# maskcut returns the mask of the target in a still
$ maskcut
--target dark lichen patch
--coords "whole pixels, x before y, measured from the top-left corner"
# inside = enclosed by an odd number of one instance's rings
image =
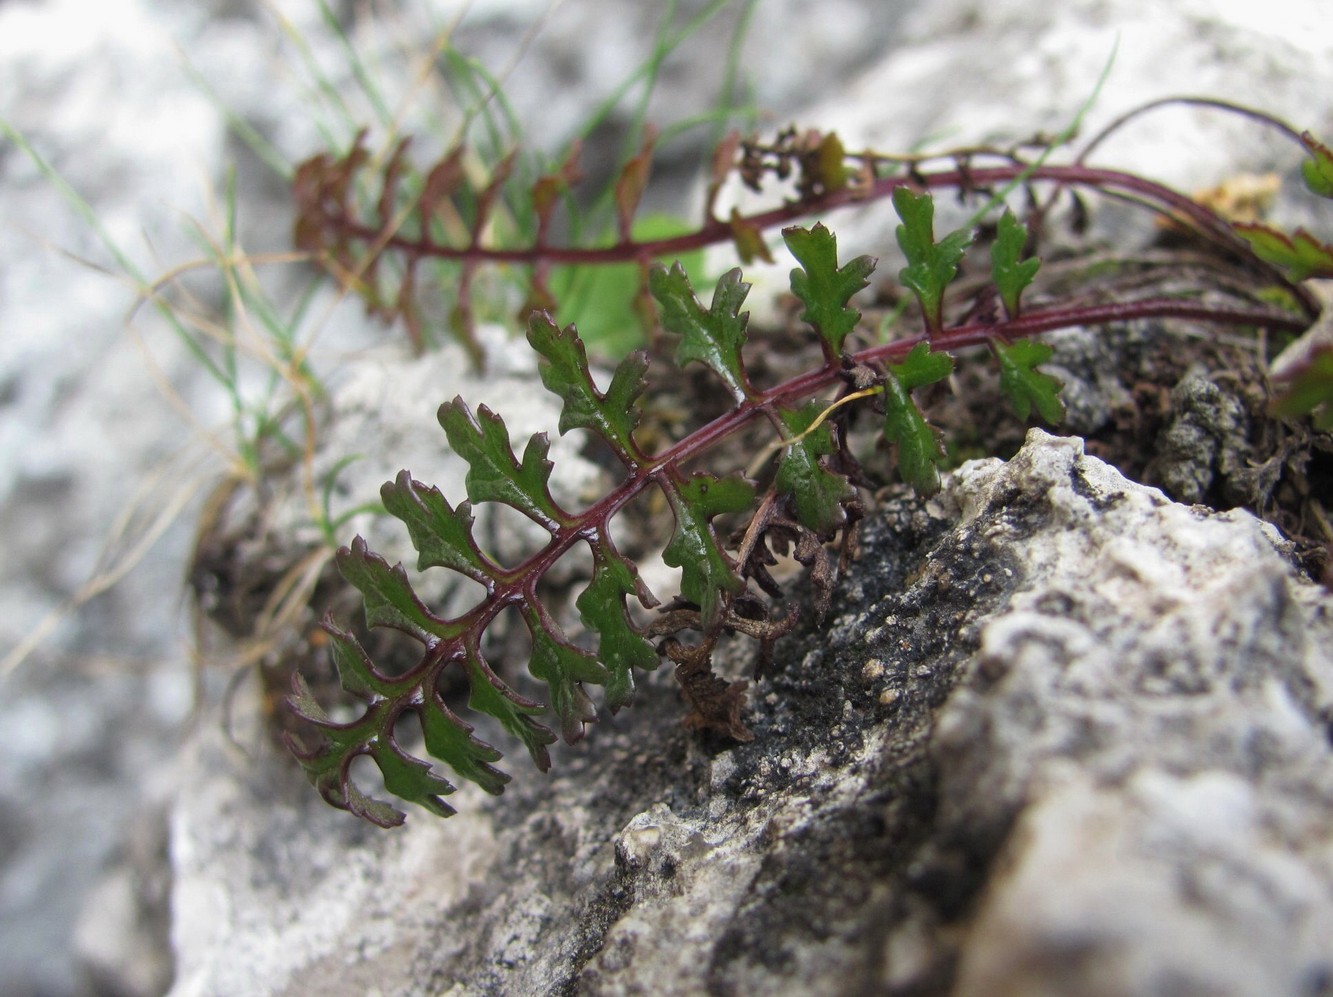
[[[829,633],[791,640],[760,689],[768,691],[753,720],[757,742],[732,750],[737,764],[722,790],[739,795],[741,805],[757,806],[777,793],[808,792],[788,771],[806,771],[799,763],[783,768],[781,759],[818,752],[820,766],[863,766],[864,790],[853,799],[834,799],[809,791],[803,821],[794,827],[773,829],[774,840],[737,916],[715,950],[709,976],[711,992],[730,993],[757,968],[778,978],[790,970],[792,961],[824,945],[836,947],[844,992],[864,992],[882,975],[886,936],[908,916],[921,923],[944,924],[963,916],[984,879],[988,858],[968,843],[943,853],[925,854],[925,843],[936,837],[936,770],[928,750],[934,711],[944,702],[976,643],[969,622],[1004,599],[1019,579],[976,530],[951,531],[947,522],[927,516],[921,502],[894,502],[865,532],[863,558],[876,569],[857,572],[857,584],[844,586],[835,602],[843,611]],[[875,738],[875,751],[864,754],[870,738]]]

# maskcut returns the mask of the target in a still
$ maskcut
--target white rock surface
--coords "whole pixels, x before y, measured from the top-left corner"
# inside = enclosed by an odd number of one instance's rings
[[[985,625],[968,680],[939,713],[933,751],[943,771],[941,811],[980,829],[1020,814],[995,866],[963,949],[957,992],[967,994],[1306,993],[1333,968],[1333,770],[1330,766],[1329,718],[1333,713],[1333,660],[1326,641],[1330,604],[1325,592],[1294,582],[1273,534],[1242,513],[1211,517],[1124,482],[1069,441],[1045,440],[1034,430],[1027,448],[1000,473],[991,461],[967,465],[956,475],[948,497],[959,505],[962,529],[991,513],[998,501],[1012,506],[1015,483],[1029,494],[1041,489],[1049,520],[1024,549],[1026,583],[999,618]]]
[[[405,832],[383,835],[358,827],[294,792],[297,775],[230,758],[206,737],[174,814],[174,940],[181,967],[176,994],[354,992],[372,978],[382,994],[708,993],[1236,994],[1312,993],[1333,968],[1333,757],[1327,729],[1333,710],[1333,622],[1328,595],[1293,571],[1274,532],[1244,512],[1219,515],[1173,503],[1083,453],[1080,441],[1034,432],[1014,460],[969,462],[951,479],[930,516],[918,502],[895,503],[869,528],[866,557],[837,600],[841,613],[825,631],[793,639],[755,695],[753,745],[704,745],[680,730],[670,685],[652,681],[632,713],[559,756],[550,780],[522,774],[500,799],[463,793],[460,815],[443,824],[414,813]]]

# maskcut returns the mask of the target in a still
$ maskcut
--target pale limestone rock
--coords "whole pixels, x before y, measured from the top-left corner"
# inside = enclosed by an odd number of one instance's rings
[[[892,502],[867,528],[866,556],[839,593],[838,614],[824,629],[791,639],[752,699],[753,744],[704,744],[678,727],[679,708],[668,681],[649,680],[637,706],[573,751],[560,751],[549,779],[523,772],[498,800],[465,789],[458,816],[441,823],[414,812],[405,831],[380,835],[295,793],[300,778],[204,747],[175,815],[178,992],[306,993],[314,985],[346,993],[372,978],[381,993],[899,993],[1024,994],[1311,993],[1333,968],[1333,756],[1326,731],[1333,704],[1332,618],[1326,594],[1294,571],[1275,532],[1244,512],[1220,515],[1176,504],[1083,453],[1080,441],[1034,431],[1015,459],[964,464],[929,509],[917,501]]]

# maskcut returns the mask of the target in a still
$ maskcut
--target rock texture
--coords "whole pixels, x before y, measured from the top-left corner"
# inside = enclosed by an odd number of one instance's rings
[[[829,627],[780,646],[778,668],[754,688],[753,744],[707,743],[683,732],[670,683],[650,682],[637,706],[558,755],[550,779],[526,773],[499,799],[467,798],[447,823],[414,815],[405,831],[382,835],[322,808],[281,765],[254,766],[205,741],[174,815],[176,994],[343,992],[490,994],[913,993],[1010,994],[1318,994],[1333,972],[1333,663],[1329,599],[1291,567],[1274,532],[1245,513],[1217,514],[1173,503],[1083,453],[1080,441],[1033,432],[1015,459],[964,464],[935,503],[893,501],[870,526],[862,566],[840,591]]]

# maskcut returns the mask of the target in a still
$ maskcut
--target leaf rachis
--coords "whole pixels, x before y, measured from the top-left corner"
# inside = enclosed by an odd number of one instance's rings
[[[1000,385],[1015,412],[1057,422],[1063,414],[1058,381],[1040,369],[1053,355],[1038,336],[1055,329],[1161,316],[1300,331],[1307,317],[1244,301],[1218,304],[1186,297],[1027,305],[1021,300],[1041,265],[1028,251],[1029,229],[1008,211],[1000,217],[991,249],[991,283],[972,320],[947,324],[944,303],[974,236],[965,228],[935,239],[932,189],[984,192],[1008,184],[1052,183],[1128,194],[1191,223],[1197,232],[1278,279],[1307,312],[1310,298],[1293,281],[1331,269],[1329,247],[1310,235],[1233,229],[1208,210],[1144,178],[1103,169],[1030,163],[1011,153],[1002,166],[979,165],[960,155],[953,170],[926,171],[913,161],[907,174],[857,173],[836,136],[812,136],[740,164],[754,176],[798,163],[800,200],[726,221],[711,218],[695,232],[637,244],[632,225],[648,158],[620,176],[617,206],[620,243],[597,250],[551,246],[547,234],[560,179],[541,187],[540,235],[534,246],[513,250],[485,246],[474,216],[467,246],[454,251],[428,226],[387,229],[355,220],[347,190],[360,161],[327,161],[302,173],[303,237],[312,248],[333,238],[332,258],[348,273],[359,267],[349,247],[361,238],[416,260],[457,258],[468,268],[505,259],[541,269],[557,263],[644,261],[765,229],[855,199],[890,196],[901,220],[896,237],[907,261],[899,277],[920,303],[925,333],[857,351],[848,346],[861,316],[850,301],[869,281],[875,260],[863,256],[839,266],[834,237],[824,226],[784,228],[783,238],[798,263],[790,287],[819,343],[819,363],[771,388],[752,382],[746,359],[749,314],[740,310],[750,289],[738,268],[722,276],[705,308],[683,266],[651,267],[644,282],[664,331],[676,337],[676,364],[701,363],[723,384],[732,402],[728,410],[667,447],[646,454],[636,439],[649,359],[641,350],[625,353],[601,390],[579,333],[541,311],[528,320],[528,342],[538,355],[541,382],[561,400],[558,432],[579,429],[603,441],[625,470],[617,485],[586,509],[566,508],[552,495],[548,435],[534,434],[517,455],[501,416],[456,399],[440,407],[439,420],[452,448],[467,463],[466,500],[456,504],[404,472],[382,489],[384,508],[406,525],[422,570],[445,569],[480,583],[487,594],[457,619],[437,615],[419,598],[401,565],[390,566],[358,538],[337,554],[337,567],[362,596],[368,626],[396,629],[422,645],[419,663],[396,677],[377,667],[355,637],[328,622],[329,647],[344,689],[366,704],[360,718],[334,723],[298,677],[290,707],[311,729],[292,746],[324,799],[382,825],[401,823],[401,811],[366,796],[350,779],[351,761],[365,754],[379,766],[389,793],[446,817],[453,785],[397,745],[393,725],[408,711],[420,717],[428,754],[489,792],[500,792],[509,776],[495,767],[501,756],[443,702],[437,685],[445,669],[456,668],[468,685],[468,709],[490,716],[546,770],[556,733],[538,719],[549,713],[566,742],[579,738],[596,715],[592,686],[612,712],[633,701],[636,671],[656,668],[661,654],[675,661],[691,724],[743,738],[744,684],[715,677],[708,661],[724,631],[751,635],[763,655],[795,623],[797,607],[771,607],[766,600],[782,591],[768,571],[776,552],[795,551],[827,605],[833,563],[824,547],[841,537],[845,553],[860,512],[858,486],[868,479],[846,439],[857,405],[878,397],[881,437],[895,452],[901,478],[923,495],[938,489],[948,453],[915,393],[950,378],[956,351],[986,344],[998,363]],[[662,607],[613,540],[611,523],[635,497],[655,488],[673,519],[661,558],[680,572],[679,596]],[[518,565],[503,566],[483,552],[473,535],[474,511],[488,503],[511,507],[544,529],[550,539]],[[486,630],[510,607],[532,642],[527,671],[546,688],[544,703],[518,695],[489,665],[480,651]],[[576,643],[543,598],[540,582],[565,553],[586,543],[592,567],[572,603],[588,639]],[[693,468],[691,463],[756,422],[767,422],[774,435],[745,475]],[[1326,148],[1307,137],[1306,184],[1322,194],[1333,174]],[[1314,407],[1326,404],[1327,366],[1314,367],[1296,402]],[[476,203],[484,214],[498,203],[501,182],[492,178]],[[441,205],[460,178],[443,177],[431,197]],[[386,190],[403,181],[401,153],[385,180]],[[387,193],[379,202],[382,213],[395,203]]]

